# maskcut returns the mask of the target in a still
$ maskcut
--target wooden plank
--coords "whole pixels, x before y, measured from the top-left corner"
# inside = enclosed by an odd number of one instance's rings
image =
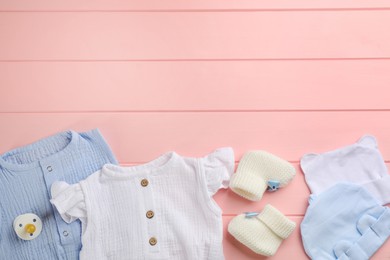
[[[26,144],[43,137],[65,129],[86,130],[96,127],[100,128],[121,162],[135,163],[150,161],[162,153],[173,150],[184,156],[202,156],[218,147],[229,146],[234,147],[237,161],[245,151],[256,149],[266,150],[290,161],[297,162],[303,154],[310,152],[324,152],[353,143],[363,135],[368,133],[376,136],[385,161],[390,161],[390,146],[385,145],[390,142],[390,124],[388,111],[368,112],[290,112],[235,112],[225,113],[221,112],[195,113],[180,112],[166,113],[29,113],[0,113],[0,121],[2,125],[0,133],[3,138],[0,144],[0,151],[6,151],[14,147]]]
[[[280,189],[275,193],[265,192],[263,198],[259,201],[253,202],[245,199],[236,194],[230,189],[220,189],[213,198],[221,208],[224,216],[234,216],[241,213],[251,211],[260,211],[266,204],[270,204],[277,208],[286,215],[295,216],[304,216],[308,206],[308,200],[310,193],[310,191],[305,181],[303,173],[298,162],[294,163],[293,164],[296,170],[296,175],[292,181],[285,187]],[[139,164],[130,164],[126,163],[121,166],[133,166]],[[390,170],[390,163],[386,163],[387,166]],[[236,165],[237,168],[238,161]]]
[[[260,211],[266,204],[270,204],[277,208],[285,214],[296,216],[303,216],[305,213],[308,206],[308,200],[310,192],[304,179],[304,175],[300,167],[299,163],[292,163],[296,169],[296,175],[289,185],[283,188],[279,189],[277,193],[265,192],[263,197],[260,201],[254,202],[245,199],[236,194],[230,189],[220,189],[213,198],[221,208],[224,216],[233,216],[248,211],[248,208],[253,211]],[[120,165],[127,167],[137,165],[139,164],[133,164],[125,163]],[[236,165],[237,168],[238,161]]]
[[[224,241],[223,239],[224,252],[226,260],[234,260],[238,259],[242,260],[261,259],[284,260],[286,259],[303,260],[309,259],[305,253],[304,250],[300,233],[299,226],[302,220],[302,217],[298,217],[290,216],[289,218],[297,223],[297,227],[294,231],[289,238],[284,241],[277,252],[273,257],[267,258],[256,254],[241,244],[230,235],[227,231],[227,226],[230,221],[233,217],[227,217],[223,217],[224,223]],[[380,260],[389,259],[390,251],[390,242],[389,240],[383,244],[383,245],[370,260]]]
[[[178,110],[194,111],[269,110],[345,110],[390,109],[387,92],[390,81],[390,60],[310,60],[308,61],[230,61],[134,62],[0,62],[0,85],[5,87],[0,88],[0,112],[112,111],[145,111]]]
[[[202,59],[288,59],[379,58],[390,57],[390,32],[385,25],[390,23],[390,10],[381,10],[377,11],[344,11],[336,12],[330,11],[308,12],[303,11],[289,12],[142,12],[35,12],[0,12],[0,31],[2,32],[0,44],[0,60],[139,60]]]
[[[354,8],[379,8],[390,7],[388,1],[382,0],[365,1],[361,0],[320,0],[316,1],[304,0],[289,1],[283,0],[266,1],[246,0],[241,1],[237,0],[218,0],[214,1],[200,0],[190,0],[186,1],[168,0],[163,1],[155,0],[144,1],[140,0],[133,1],[111,0],[86,0],[81,2],[76,0],[52,0],[42,0],[34,1],[22,0],[16,1],[0,0],[0,10],[13,11],[26,11],[43,10],[47,11],[54,10],[80,10],[84,11],[93,10],[130,10],[134,11],[145,10],[151,10],[155,11],[166,10],[251,10],[255,9],[260,10],[265,10],[306,9],[340,9],[345,8],[349,9]]]

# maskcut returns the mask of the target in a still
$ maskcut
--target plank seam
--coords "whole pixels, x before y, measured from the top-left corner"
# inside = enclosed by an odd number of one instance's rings
[[[94,114],[110,114],[139,113],[203,113],[320,113],[351,112],[390,112],[390,109],[273,109],[251,110],[231,110],[225,109],[227,110],[113,110],[109,111],[105,110],[81,110],[69,111],[65,110],[51,111],[39,111],[41,110],[33,111],[0,111],[0,114],[85,114],[89,113]]]
[[[256,8],[250,9],[246,8],[230,9],[231,8],[223,9],[88,9],[84,10],[70,9],[65,9],[61,10],[55,9],[46,9],[48,10],[40,9],[31,10],[15,9],[16,10],[8,9],[0,10],[0,13],[71,13],[69,12],[76,13],[193,13],[197,13],[201,12],[208,13],[238,12],[343,12],[366,11],[389,11],[390,7],[363,7],[351,8],[341,7],[339,8],[336,7],[332,8]]]
[[[93,62],[206,62],[222,62],[230,61],[228,62],[256,61],[322,61],[355,60],[390,60],[390,57],[352,57],[354,58],[346,57],[337,57],[339,58],[331,57],[327,58],[321,57],[314,58],[237,58],[215,59],[12,59],[0,59],[0,63],[8,63],[31,62]]]

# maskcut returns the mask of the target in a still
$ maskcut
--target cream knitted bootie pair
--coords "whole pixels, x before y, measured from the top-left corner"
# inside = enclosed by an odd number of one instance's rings
[[[252,151],[246,153],[241,160],[238,166],[237,171],[233,176],[230,184],[230,188],[239,195],[251,201],[257,201],[261,199],[266,190],[275,191],[280,187],[284,187],[292,180],[295,175],[295,168],[288,162],[274,155],[264,151]],[[295,228],[296,224],[283,215],[280,211],[268,204],[266,205],[261,213],[252,212],[239,215],[232,219],[228,227],[228,232],[239,241],[255,252],[262,255],[269,256],[274,255],[282,242],[285,239],[292,233]]]

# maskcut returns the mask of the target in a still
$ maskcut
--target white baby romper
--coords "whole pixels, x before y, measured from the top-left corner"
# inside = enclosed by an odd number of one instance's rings
[[[113,259],[117,260],[138,259],[202,260],[206,259],[215,260],[224,259],[222,247],[222,221],[221,210],[212,197],[220,188],[227,188],[234,169],[234,157],[232,148],[221,148],[203,158],[189,158],[183,157],[173,152],[169,152],[146,164],[130,167],[124,167],[108,164],[98,171],[79,183],[72,185],[62,182],[55,183],[52,187],[52,202],[56,207],[64,220],[69,223],[79,218],[83,224],[82,241],[83,247],[80,254],[80,260],[99,259]]]

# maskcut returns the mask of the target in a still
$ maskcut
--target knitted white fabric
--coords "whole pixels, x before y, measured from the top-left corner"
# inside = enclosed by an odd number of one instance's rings
[[[268,181],[275,180],[280,182],[280,187],[284,187],[292,180],[295,175],[295,168],[288,162],[270,153],[263,151],[251,151],[246,153],[245,153],[238,166],[236,174],[233,175],[230,184],[230,188],[239,195],[247,199],[254,201],[261,199],[268,186]]]
[[[219,260],[224,259],[222,247],[222,212],[212,197],[219,189],[228,187],[229,180],[234,168],[234,156],[231,148],[222,148],[203,158],[189,158],[183,157],[173,152],[168,153],[149,163],[137,166],[125,167],[108,164],[104,166],[102,170],[95,173],[79,183],[71,185],[63,182],[54,183],[52,187],[52,202],[66,222],[71,222],[79,218],[82,223],[82,249],[80,253],[80,260],[101,259],[115,260],[126,259],[207,260]]]
[[[232,219],[228,226],[228,232],[240,242],[258,254],[266,256],[270,256],[274,255],[282,242],[285,239],[292,233],[295,228],[296,224],[283,215],[282,213],[270,205],[268,203],[259,215],[252,217],[248,217],[244,214],[239,215]]]

